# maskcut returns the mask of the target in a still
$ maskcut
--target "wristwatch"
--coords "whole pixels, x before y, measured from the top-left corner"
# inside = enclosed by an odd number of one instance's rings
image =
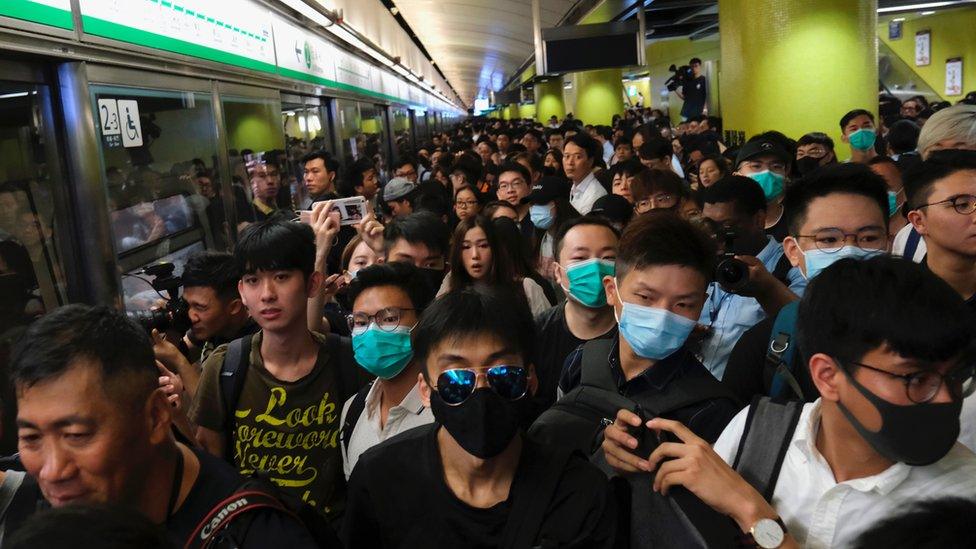
[[[763,549],[776,549],[783,544],[787,530],[785,524],[781,518],[772,519],[764,518],[757,521],[751,528],[747,537],[751,538],[753,544]]]

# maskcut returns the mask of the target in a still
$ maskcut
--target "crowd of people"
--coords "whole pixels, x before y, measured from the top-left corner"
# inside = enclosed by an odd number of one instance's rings
[[[13,351],[11,376],[16,392],[19,455],[4,460],[0,484],[1,542],[12,547],[72,545],[96,538],[111,547],[766,547],[933,547],[973,545],[968,520],[976,508],[976,331],[976,105],[940,106],[882,96],[880,114],[858,107],[838,118],[841,144],[818,128],[795,138],[770,130],[734,147],[724,143],[721,118],[706,115],[673,122],[656,109],[633,108],[607,122],[469,119],[379,170],[369,157],[340,161],[324,150],[302,158],[306,198],[295,208],[272,203],[244,223],[232,253],[211,251],[192,254],[182,272],[184,299],[192,326],[187,333],[147,331],[110,307],[65,306],[35,321]],[[257,157],[245,165],[257,197],[280,168]],[[345,220],[336,200],[360,196],[368,204],[362,220]]]

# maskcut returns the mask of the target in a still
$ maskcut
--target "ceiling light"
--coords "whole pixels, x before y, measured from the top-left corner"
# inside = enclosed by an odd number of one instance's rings
[[[877,9],[878,13],[883,13],[920,10],[934,8],[939,8],[958,5],[968,4],[972,4],[973,0],[955,0],[951,1],[927,2],[915,4],[891,6]]]

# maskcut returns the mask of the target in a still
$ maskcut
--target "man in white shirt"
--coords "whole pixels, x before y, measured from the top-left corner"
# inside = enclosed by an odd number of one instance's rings
[[[621,471],[655,471],[653,489],[665,492],[673,485],[682,485],[717,511],[731,516],[743,532],[766,534],[755,539],[759,547],[847,547],[866,529],[918,500],[955,496],[976,499],[976,455],[956,441],[960,429],[959,416],[963,398],[976,387],[972,360],[974,329],[962,300],[948,285],[920,266],[898,258],[880,256],[865,260],[841,259],[822,271],[811,283],[799,307],[797,334],[812,378],[822,398],[805,406],[790,437],[770,502],[730,467],[748,433],[749,410],[743,410],[726,428],[713,449],[679,423],[654,418],[646,427],[662,431],[665,439],[682,443],[663,443],[644,460],[628,452],[637,443],[624,429],[638,429],[641,420],[622,409],[614,426],[607,429],[604,446],[609,464]]]
[[[566,176],[571,180],[570,203],[582,216],[589,213],[597,199],[607,194],[606,190],[596,178],[593,173],[595,160],[602,155],[602,148],[597,141],[585,133],[578,133],[565,139],[563,155],[563,165]]]
[[[390,262],[361,269],[348,289],[353,311],[349,318],[354,355],[358,364],[377,378],[374,382],[346,401],[342,409],[340,442],[345,476],[349,478],[361,454],[370,448],[401,432],[433,422],[433,414],[422,402],[418,380],[419,366],[413,359],[410,334],[422,311],[434,297],[433,289],[418,268],[407,262]]]

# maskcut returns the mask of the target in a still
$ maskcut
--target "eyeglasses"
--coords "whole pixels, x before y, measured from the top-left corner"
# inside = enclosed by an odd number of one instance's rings
[[[527,393],[529,376],[527,368],[520,366],[498,365],[480,371],[473,369],[453,369],[442,372],[437,379],[437,384],[434,388],[445,403],[451,406],[456,406],[461,404],[469,398],[476,390],[478,377],[484,375],[490,388],[501,397],[513,401],[521,398]]]
[[[972,214],[976,209],[976,195],[958,195],[941,201],[919,205],[914,209],[920,209],[925,207],[943,204],[950,204],[957,213],[964,215]]]
[[[860,230],[856,233],[848,233],[836,228],[827,228],[819,230],[811,235],[796,235],[797,238],[813,238],[818,249],[827,253],[834,253],[841,249],[850,236],[855,239],[855,245],[859,248],[869,250],[883,249],[887,241],[887,231],[880,227],[868,227]]]
[[[846,363],[881,373],[893,378],[901,379],[905,385],[907,398],[917,404],[925,403],[933,399],[939,391],[943,383],[946,383],[954,399],[960,400],[971,395],[976,387],[976,365],[969,365],[960,367],[944,375],[934,370],[925,370],[908,374],[897,374],[858,362],[849,361]],[[838,363],[842,362],[835,358]]]
[[[371,322],[375,322],[378,328],[384,331],[391,332],[395,330],[399,325],[402,318],[403,311],[412,311],[416,309],[410,308],[389,307],[377,311],[373,316],[362,312],[355,312],[347,316],[347,323],[352,333],[357,335],[366,331]]]
[[[526,183],[523,181],[514,181],[512,182],[503,182],[498,185],[498,189],[502,191],[506,191],[511,189],[522,188],[526,187]]]
[[[462,200],[458,200],[454,202],[456,206],[463,209],[471,208],[477,205],[479,203],[475,200],[471,200],[467,201]]]

